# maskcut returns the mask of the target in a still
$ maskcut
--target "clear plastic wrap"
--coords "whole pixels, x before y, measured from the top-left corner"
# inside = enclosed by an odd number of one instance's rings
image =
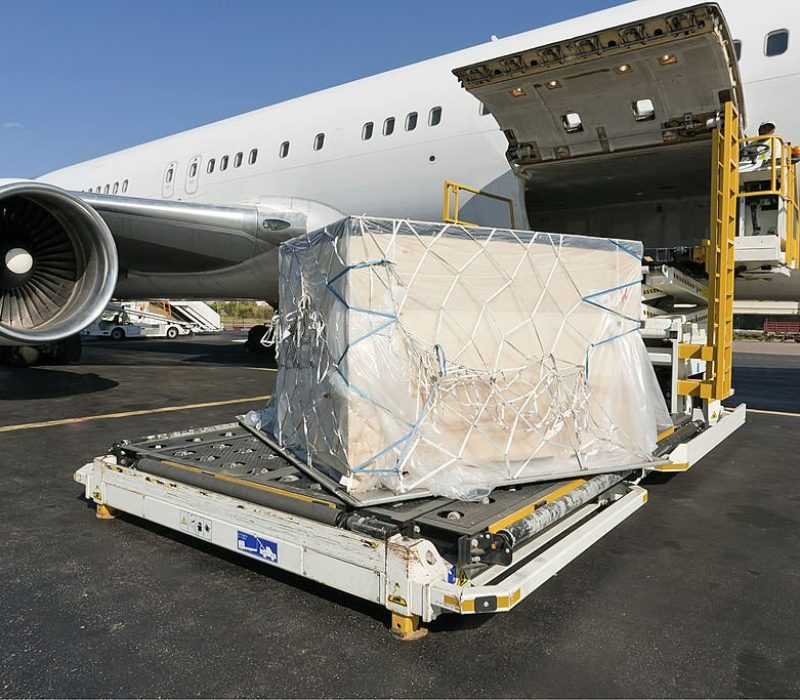
[[[352,493],[387,489],[397,494],[420,488],[437,495],[469,499],[487,495],[495,486],[515,480],[535,481],[599,470],[620,471],[651,461],[658,428],[669,424],[669,417],[640,333],[641,244],[630,241],[362,217],[351,217],[280,247],[280,313],[276,336],[279,369],[275,391],[264,417],[266,430],[301,459],[333,475]]]

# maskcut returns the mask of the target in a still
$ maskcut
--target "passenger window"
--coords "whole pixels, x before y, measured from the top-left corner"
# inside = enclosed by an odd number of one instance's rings
[[[234,163],[234,167],[236,168],[240,167],[243,161],[243,154],[242,152],[238,152],[235,156]]]
[[[393,133],[395,125],[395,117],[390,117],[385,120],[383,127],[383,135],[386,136],[390,135]]]
[[[123,181],[122,186],[122,193],[126,193],[128,188],[129,181],[127,179]]]
[[[113,194],[117,194],[119,189],[119,183],[118,181],[114,183],[112,192]]]
[[[104,194],[108,194],[109,193],[110,185],[108,184],[106,184],[104,188]]]
[[[324,145],[325,135],[324,133],[320,133],[315,136],[313,147],[315,151],[319,151]]]
[[[417,125],[418,118],[418,114],[416,112],[412,112],[407,115],[405,122],[405,131],[411,131],[415,129]]]
[[[210,158],[208,162],[207,167],[207,173],[210,174],[214,172],[216,162],[214,158]]]
[[[220,163],[220,171],[223,171],[227,169],[229,160],[229,156],[226,155],[221,158]]]
[[[197,175],[198,165],[196,162],[193,162],[190,167],[189,174],[189,178],[193,178]]]
[[[788,48],[789,34],[788,30],[776,30],[767,35],[765,49],[766,55],[770,57],[780,55],[786,52]]]
[[[248,161],[249,165],[253,165],[256,163],[258,154],[258,150],[256,149],[252,149],[249,154],[249,156]]]
[[[484,104],[480,102],[479,109],[479,115],[482,116],[486,116],[491,114],[491,112],[488,107]]]
[[[167,171],[166,176],[166,183],[171,183],[173,179],[174,175],[174,170],[171,166]]]
[[[284,158],[288,156],[290,145],[290,141],[285,141],[280,145],[279,152],[279,157]]]
[[[442,112],[442,107],[435,107],[430,110],[428,122],[429,126],[435,126],[439,124],[441,120]]]
[[[362,128],[362,140],[368,140],[372,138],[373,134],[374,126],[374,122],[366,122]]]
[[[733,40],[733,46],[734,50],[737,61],[741,60],[742,48],[742,44],[741,40]]]

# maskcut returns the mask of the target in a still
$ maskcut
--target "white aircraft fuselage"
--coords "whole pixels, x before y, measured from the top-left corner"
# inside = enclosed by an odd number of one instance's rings
[[[630,54],[643,98],[653,98],[658,118],[633,121],[629,94],[617,93],[615,125],[600,115],[572,145],[599,149],[584,157],[569,158],[571,171],[560,168],[553,136],[566,139],[554,106],[520,128],[527,131],[523,149],[536,150],[539,125],[559,176],[530,172],[511,159],[516,137],[502,124],[508,115],[487,114],[486,101],[471,94],[462,69],[559,43],[568,48],[570,40],[660,16],[687,11],[686,0],[641,0],[477,46],[260,109],[47,173],[31,181],[0,180],[0,285],[0,346],[53,341],[79,330],[98,314],[111,295],[130,298],[182,297],[197,298],[251,297],[277,302],[277,246],[286,239],[350,213],[440,221],[444,180],[451,180],[510,199],[517,227],[638,239],[652,246],[680,245],[707,237],[709,158],[692,156],[693,145],[708,143],[708,132],[689,132],[685,144],[667,148],[665,119],[688,116],[683,103],[697,106],[695,123],[719,109],[723,93],[735,92],[751,133],[768,119],[787,140],[800,140],[800,117],[793,105],[800,86],[795,34],[800,32],[800,7],[795,0],[761,0],[756,11],[751,0],[718,0],[727,28],[715,8],[691,16],[714,17],[714,34],[674,33],[675,40],[687,37],[681,64],[658,69],[655,54],[662,32],[631,44],[640,54]],[[604,99],[603,88],[579,55],[568,84],[585,115]],[[496,201],[464,197],[463,219],[486,225],[509,226],[509,215]],[[764,288],[774,298],[800,299],[800,277],[793,275]],[[618,43],[608,41],[603,52],[606,80],[626,80],[613,74]],[[769,34],[788,31],[788,49],[770,57],[765,50]],[[499,106],[519,107],[501,84]],[[527,83],[544,104],[547,90],[540,84]],[[733,58],[733,40],[741,42],[741,60]],[[661,231],[677,231],[677,240],[662,240]],[[546,211],[561,196],[561,210]],[[571,206],[571,192],[584,199]],[[691,60],[698,59],[696,80]]]
[[[348,213],[436,220],[441,219],[443,179],[449,179],[512,197],[518,205],[518,222],[526,220],[518,187],[505,155],[508,142],[491,115],[480,115],[480,104],[462,88],[452,72],[456,67],[635,20],[686,6],[686,2],[641,0],[463,50],[277,104],[44,174],[38,179],[74,190],[113,191],[114,184],[129,180],[128,196],[224,204],[248,203],[265,194],[303,197],[328,203]],[[800,6],[793,0],[762,0],[755,11],[752,0],[718,0],[736,40],[742,41],[741,69],[750,131],[769,119],[788,140],[800,139],[800,111],[796,110],[795,97],[800,91],[800,44],[793,44],[795,32],[800,38]],[[779,56],[767,57],[764,52],[766,34],[779,29],[790,30],[789,51]],[[196,156],[201,158],[195,192],[186,186],[189,164]],[[165,198],[164,179],[169,163],[176,163],[173,194]],[[431,108],[441,107],[441,123],[427,126]],[[414,111],[419,115],[415,130],[405,131],[405,118]],[[395,118],[394,133],[385,137],[382,132],[386,118]],[[374,123],[372,139],[363,140],[361,131],[367,122]],[[324,134],[323,148],[314,151],[315,135]],[[256,164],[247,165],[251,149],[258,149]],[[278,157],[283,142],[290,143],[287,157]],[[230,159],[226,171],[220,171],[219,163],[225,155]],[[236,154],[243,153],[243,165],[233,166]],[[215,158],[215,172],[207,173],[208,161]]]

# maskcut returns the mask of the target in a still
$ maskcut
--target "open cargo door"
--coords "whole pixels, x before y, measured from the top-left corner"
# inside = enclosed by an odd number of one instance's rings
[[[546,230],[634,237],[659,246],[693,242],[707,235],[711,136],[725,102],[731,101],[742,112],[741,86],[730,34],[717,4],[703,4],[458,68],[454,72],[466,89],[489,108],[508,138],[507,159],[525,184],[526,209],[531,227]],[[674,212],[679,218],[670,226],[668,200],[679,200],[684,211],[687,197],[697,197],[695,216]],[[627,206],[626,216],[620,217],[619,205]],[[631,228],[620,231],[621,217]],[[665,228],[673,232],[669,241],[664,240]]]

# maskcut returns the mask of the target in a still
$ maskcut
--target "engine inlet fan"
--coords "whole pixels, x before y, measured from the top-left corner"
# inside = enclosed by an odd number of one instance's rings
[[[113,293],[117,276],[117,252],[111,233],[102,218],[77,196],[53,186],[24,181],[0,186],[0,345],[34,345],[58,341],[78,332],[100,314]]]
[[[33,329],[52,320],[67,305],[85,268],[85,262],[79,258],[79,253],[66,231],[48,211],[23,197],[12,197],[0,203],[0,323],[16,329]]]

